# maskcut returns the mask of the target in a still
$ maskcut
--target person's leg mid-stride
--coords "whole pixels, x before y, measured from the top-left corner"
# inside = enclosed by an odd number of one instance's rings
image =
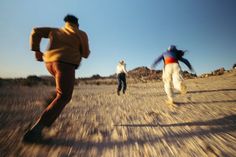
[[[179,64],[174,64],[173,67],[173,73],[172,77],[173,83],[174,88],[180,92],[182,93],[180,94],[186,94],[187,92],[187,88],[183,82],[183,78],[181,74],[181,70]]]
[[[41,138],[41,133],[44,127],[50,127],[60,114],[66,105],[70,101],[72,96],[75,78],[75,66],[71,64],[62,63],[58,62],[53,62],[51,63],[46,63],[46,66],[49,72],[54,76],[56,84],[56,92],[57,94],[55,98],[48,106],[44,111],[36,123],[24,136],[25,140],[32,140],[34,141]]]
[[[173,64],[169,64],[165,65],[165,67],[163,71],[163,76],[164,88],[167,95],[168,100],[167,101],[166,100],[167,104],[174,105],[173,95],[174,95],[172,86],[173,84],[174,89],[178,90],[179,91],[183,94],[185,94],[187,92],[187,88],[186,87],[183,83],[183,79],[181,75],[181,70],[178,63],[171,63]]]
[[[118,84],[117,91],[117,95],[120,95],[120,92],[122,88],[122,77],[121,79],[122,75],[121,73],[119,74],[118,75],[118,79],[117,77]]]
[[[123,73],[121,78],[122,82],[123,89],[122,90],[123,94],[125,94],[127,88],[126,77],[125,73]]]
[[[75,78],[75,66],[69,64],[57,62],[53,63],[47,63],[46,66],[50,73],[52,72],[56,72],[55,73],[53,76],[55,77],[56,85],[56,91],[57,95],[56,97],[47,108],[46,108],[41,117],[40,120],[42,124],[48,127],[50,127],[52,124],[60,114],[63,109],[67,103],[69,103],[71,99],[73,91]]]
[[[168,64],[167,66],[166,64],[163,70],[163,74],[162,78],[164,83],[164,89],[167,95],[167,99],[168,98],[166,102],[168,104],[173,104],[173,98],[172,83],[172,78],[173,66],[172,64]]]
[[[118,73],[118,78],[117,82],[118,80],[117,94],[120,95],[120,91],[122,90],[123,94],[125,94],[127,87],[126,81],[126,77],[125,73],[121,73],[119,75]]]

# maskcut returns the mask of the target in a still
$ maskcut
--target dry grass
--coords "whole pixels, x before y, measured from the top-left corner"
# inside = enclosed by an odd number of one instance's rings
[[[135,84],[128,84],[128,90],[126,95],[116,96],[116,85],[76,85],[72,100],[67,106],[59,118],[54,124],[52,128],[44,132],[46,135],[53,134],[53,139],[49,142],[34,144],[27,144],[21,143],[21,137],[25,129],[33,119],[37,118],[43,108],[43,104],[48,97],[53,88],[44,87],[23,87],[14,89],[0,88],[0,117],[1,123],[0,138],[0,154],[3,156],[22,156],[26,157],[39,156],[57,156],[61,157],[68,156],[81,156],[85,157],[96,156],[110,157],[115,156],[143,157],[144,156],[182,157],[199,156],[203,157],[214,156],[235,156],[236,152],[236,109],[235,105],[236,99],[236,76],[231,74],[207,78],[187,80],[186,83],[190,92],[183,97],[177,93],[175,100],[179,103],[176,108],[169,108],[165,103],[166,96],[163,90],[163,86],[162,82]]]

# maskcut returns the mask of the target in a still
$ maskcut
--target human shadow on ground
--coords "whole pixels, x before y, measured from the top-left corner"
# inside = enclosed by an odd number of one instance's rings
[[[203,104],[207,104],[222,103],[231,103],[236,102],[236,100],[214,100],[216,101],[212,100],[214,101],[198,101],[194,102],[196,101],[184,102],[176,102],[174,103],[178,106],[192,104],[190,105]]]
[[[189,93],[199,93],[210,92],[214,92],[227,91],[236,91],[236,89],[211,89],[209,90],[202,90],[190,91],[186,92]]]
[[[221,127],[228,126],[235,126],[236,128],[236,115],[229,115],[231,116],[226,116],[222,118],[215,119],[207,121],[201,121],[191,122],[181,123],[165,124],[158,123],[156,124],[125,124],[115,125],[117,126],[134,127],[167,127],[184,126],[214,126],[212,125],[219,126],[223,126]]]
[[[189,122],[184,123],[168,124],[160,124],[161,127],[179,126],[219,126],[223,127],[228,126],[232,126],[236,127],[236,115],[229,115],[231,116],[226,116],[222,118],[215,119],[207,121],[203,121]]]
[[[76,148],[79,149],[84,149],[88,150],[92,148],[96,148],[102,151],[103,149],[112,148],[115,146],[119,148],[121,147],[125,147],[134,145],[138,143],[139,144],[152,144],[159,143],[163,140],[166,140],[167,142],[174,143],[178,141],[178,140],[182,140],[195,137],[200,137],[210,135],[219,134],[236,131],[236,115],[230,115],[224,117],[207,121],[186,122],[184,123],[162,124],[123,124],[115,125],[115,127],[127,127],[130,129],[134,128],[138,129],[150,127],[156,127],[161,130],[165,127],[169,127],[200,126],[208,126],[210,127],[206,129],[202,128],[192,131],[183,130],[182,132],[175,132],[171,131],[171,133],[169,133],[165,131],[163,135],[161,136],[151,136],[151,138],[145,134],[145,136],[137,138],[132,137],[128,137],[128,139],[124,141],[114,141],[108,140],[99,142],[85,141],[67,138],[55,138],[48,140],[42,141],[35,144],[39,144],[48,146],[59,147],[63,146]]]
[[[165,133],[164,135],[157,138],[152,139],[148,142],[153,143],[155,143],[157,139],[158,140],[162,140],[163,139],[168,141],[169,142],[174,142],[180,139],[182,140],[194,137],[198,137],[210,135],[226,133],[231,132],[235,132],[236,130],[236,115],[230,115],[224,117],[207,121],[198,121],[181,123],[163,124],[159,123],[149,124],[124,124],[116,125],[116,126],[132,128],[139,128],[152,127],[156,127],[160,129],[171,127],[181,127],[189,126],[187,127],[198,126],[208,126],[210,127],[206,129],[202,128],[199,128],[193,131],[191,131],[183,130],[183,132],[178,133],[171,131],[171,133]]]

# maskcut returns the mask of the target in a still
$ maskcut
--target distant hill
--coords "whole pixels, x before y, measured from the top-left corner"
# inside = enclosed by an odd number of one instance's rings
[[[143,67],[138,67],[128,71],[128,75],[127,79],[128,83],[137,83],[141,82],[145,83],[151,81],[161,81],[162,79],[162,70],[154,70],[147,68],[149,67],[141,66]],[[0,78],[0,88],[1,86],[10,85],[21,85],[28,86],[43,85],[47,85],[54,86],[55,84],[54,78],[51,76],[41,76],[31,75],[26,78],[22,78],[6,79]],[[100,76],[99,74],[95,74],[90,77],[76,79],[75,84],[81,83],[88,84],[94,84],[98,85],[101,84],[106,84],[108,85],[117,83],[117,78],[116,74],[115,74],[108,76]],[[227,74],[231,74],[235,75],[236,71],[236,66],[235,63],[231,70],[225,70],[223,67],[215,70],[209,73],[202,74],[198,76],[195,74],[190,73],[187,71],[183,71],[182,74],[183,78],[185,79],[202,78]]]
[[[136,79],[150,80],[157,79],[155,80],[160,80],[162,75],[162,71],[160,70],[152,70],[148,68],[143,66],[144,67],[139,67],[129,71],[128,73],[129,77]]]
[[[149,67],[141,66],[143,67],[138,67],[132,70],[128,71],[129,78],[135,79],[148,80],[161,80],[162,78],[162,70],[154,70],[147,68]],[[189,79],[197,77],[196,74],[192,74],[186,71],[182,71],[184,72],[182,73],[184,78]],[[113,74],[115,75],[111,75],[111,78],[113,78],[117,75]]]

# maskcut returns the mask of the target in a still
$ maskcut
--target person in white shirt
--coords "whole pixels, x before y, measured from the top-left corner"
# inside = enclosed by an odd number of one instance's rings
[[[124,95],[127,88],[126,79],[126,75],[128,75],[128,73],[126,69],[126,65],[124,60],[120,60],[122,61],[118,61],[120,62],[118,63],[116,72],[118,81],[117,94],[117,95],[121,95],[120,94],[121,89]]]

